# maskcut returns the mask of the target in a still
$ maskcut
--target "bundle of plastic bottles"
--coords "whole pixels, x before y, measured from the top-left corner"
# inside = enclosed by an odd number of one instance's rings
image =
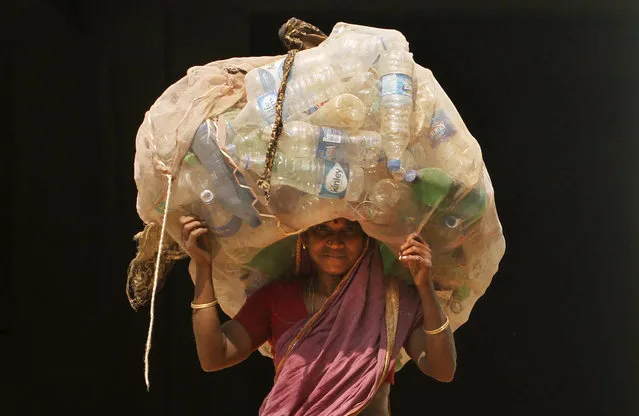
[[[360,222],[364,231],[381,243],[386,273],[395,273],[410,282],[410,273],[397,262],[396,253],[408,234],[418,232],[430,244],[433,256],[433,274],[437,291],[454,330],[466,321],[475,301],[486,291],[503,255],[505,243],[495,207],[494,192],[482,158],[481,149],[432,72],[415,63],[405,38],[399,31],[339,23],[321,45],[296,53],[287,80],[281,111],[282,128],[272,160],[269,201],[257,184],[264,172],[276,117],[278,93],[284,79],[285,56],[232,59],[190,69],[186,77],[167,90],[149,110],[138,133],[135,177],[138,188],[138,213],[145,222],[162,223],[165,212],[168,238],[182,245],[179,216],[194,213],[209,224],[214,245],[213,275],[216,292],[223,310],[233,317],[248,295],[273,279],[293,278],[297,234],[311,226],[340,216]],[[171,197],[167,199],[167,175],[172,174]]]

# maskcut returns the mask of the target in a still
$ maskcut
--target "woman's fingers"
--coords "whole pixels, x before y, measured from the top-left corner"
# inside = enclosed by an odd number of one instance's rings
[[[198,220],[193,220],[183,225],[182,234],[184,241],[188,240],[189,237],[191,233],[195,230],[201,229],[205,229],[208,230],[208,227],[206,223]]]
[[[190,233],[189,238],[191,240],[197,240],[200,236],[205,235],[208,231],[208,229],[206,228],[197,228]]]
[[[400,250],[403,250],[411,246],[419,246],[427,249],[430,250],[430,248],[426,242],[419,235],[415,233],[411,233],[407,238],[405,242],[400,246]]]
[[[194,220],[198,220],[197,219],[195,216],[191,215],[183,215],[185,216],[180,216],[179,221],[182,225],[186,224]]]
[[[403,256],[414,254],[415,255],[419,255],[425,257],[430,257],[432,253],[428,250],[422,247],[414,246],[410,246],[400,252],[400,257]]]
[[[430,266],[432,265],[430,258],[424,258],[423,256],[415,255],[408,255],[400,257],[400,260],[405,263],[412,262],[416,262],[416,263],[425,265]]]
[[[195,255],[199,256],[203,256],[207,259],[210,259],[211,254],[210,251],[211,246],[207,237],[202,240],[198,239],[203,236],[206,236],[209,230],[205,228],[198,228],[191,232],[187,241],[185,245],[188,252],[189,252],[192,258]],[[202,244],[198,244],[201,240]]]

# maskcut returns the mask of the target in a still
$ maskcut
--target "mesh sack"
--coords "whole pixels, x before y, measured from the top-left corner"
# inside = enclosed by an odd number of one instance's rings
[[[399,31],[339,23],[320,45],[296,53],[289,71],[290,56],[235,58],[189,69],[186,76],[167,89],[148,111],[136,137],[135,178],[138,191],[137,208],[140,218],[154,231],[166,216],[166,246],[180,253],[181,231],[179,216],[193,213],[206,221],[212,230],[209,237],[214,245],[213,282],[222,310],[234,317],[249,294],[274,279],[294,278],[297,235],[312,225],[339,217],[359,221],[364,231],[381,243],[385,271],[412,283],[410,273],[399,264],[396,254],[409,233],[418,232],[431,245],[435,288],[454,331],[467,321],[475,302],[485,293],[504,253],[505,243],[495,204],[494,191],[477,141],[470,133],[453,104],[431,72],[413,61],[408,42]],[[138,306],[146,302],[149,292],[128,284],[129,299]],[[150,233],[144,241],[151,246],[158,233]],[[148,253],[131,263],[150,262]],[[171,180],[171,198],[167,198],[168,176]],[[180,256],[176,254],[162,260],[169,263]],[[407,358],[404,354],[398,361],[400,368]],[[133,279],[129,281],[148,283],[149,279]],[[137,265],[134,270],[151,270]],[[266,345],[260,351],[269,355]]]

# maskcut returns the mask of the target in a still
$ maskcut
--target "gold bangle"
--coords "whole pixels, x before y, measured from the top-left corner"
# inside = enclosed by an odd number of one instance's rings
[[[423,328],[422,328],[425,334],[430,335],[434,335],[442,332],[448,328],[450,322],[448,316],[446,316],[446,320],[444,324],[440,327],[436,329],[432,330],[427,330]]]
[[[191,308],[195,310],[213,307],[214,306],[218,304],[218,300],[216,299],[212,301],[212,302],[200,304],[196,304],[192,302],[191,303]]]

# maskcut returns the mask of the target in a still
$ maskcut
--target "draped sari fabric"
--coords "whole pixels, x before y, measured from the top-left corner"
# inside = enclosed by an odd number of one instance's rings
[[[380,251],[375,241],[370,239],[357,262],[342,280],[335,291],[318,311],[305,320],[292,327],[279,338],[274,359],[276,371],[274,387],[261,405],[260,415],[267,416],[302,415],[329,415],[333,416],[357,414],[373,399],[386,376],[394,366],[396,357],[410,332],[415,315],[420,313],[419,297],[399,288],[396,280],[384,277]]]

